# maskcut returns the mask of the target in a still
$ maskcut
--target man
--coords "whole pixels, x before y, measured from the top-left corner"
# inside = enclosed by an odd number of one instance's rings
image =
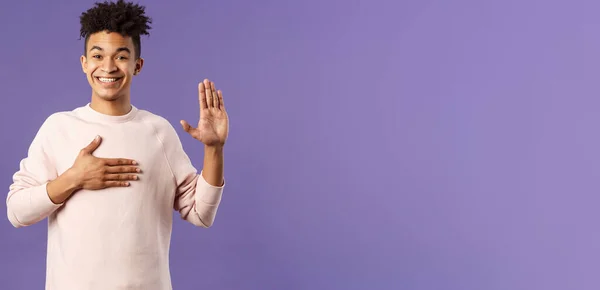
[[[130,88],[133,77],[141,72],[144,63],[141,57],[140,35],[147,35],[151,20],[144,15],[144,7],[120,0],[115,3],[99,3],[81,15],[81,34],[85,39],[85,51],[81,58],[82,68],[92,89],[91,100],[88,104],[69,111],[54,113],[45,120],[30,146],[27,157],[21,161],[19,170],[14,174],[7,200],[7,217],[15,227],[27,226],[48,218],[48,228],[46,289],[66,290],[117,289],[172,290],[169,266],[169,252],[173,210],[178,211],[183,219],[199,227],[210,227],[213,223],[224,187],[223,166],[223,149],[228,133],[228,117],[225,110],[221,91],[215,89],[214,83],[206,80],[199,84],[200,119],[196,128],[182,120],[181,125],[184,130],[204,145],[204,159],[202,172],[198,173],[185,153],[175,130],[166,119],[131,105]]]

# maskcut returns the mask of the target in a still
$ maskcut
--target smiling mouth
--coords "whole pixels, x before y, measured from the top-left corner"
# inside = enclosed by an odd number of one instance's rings
[[[95,77],[100,83],[109,84],[115,83],[122,79],[122,77],[104,78],[106,77]]]

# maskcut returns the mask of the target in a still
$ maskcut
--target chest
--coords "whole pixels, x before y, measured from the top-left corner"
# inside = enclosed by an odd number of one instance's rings
[[[162,143],[151,128],[139,125],[107,126],[75,123],[71,126],[86,126],[77,128],[63,128],[56,132],[60,138],[53,138],[53,142],[50,146],[57,172],[59,176],[73,165],[82,148],[88,146],[97,135],[102,137],[101,145],[91,154],[98,158],[124,158],[136,160],[141,171],[139,180],[131,181],[131,185],[127,187],[116,187],[97,190],[80,190],[71,197],[58,213],[58,219],[64,222],[75,220],[89,226],[93,225],[98,228],[113,228],[125,225],[136,225],[143,221],[147,221],[149,216],[154,218],[161,223],[169,220],[174,201],[175,186],[170,168],[164,153]]]
[[[72,124],[73,128],[63,128],[56,133],[60,135],[60,138],[54,138],[51,147],[53,159],[58,175],[62,174],[74,164],[81,150],[90,144],[97,135],[103,137],[100,144],[91,155],[98,158],[123,158],[132,159],[138,162],[145,175],[160,175],[164,173],[166,162],[163,149],[162,144],[156,136],[152,129],[145,126],[109,126],[89,124]],[[85,129],[75,128],[85,126]]]

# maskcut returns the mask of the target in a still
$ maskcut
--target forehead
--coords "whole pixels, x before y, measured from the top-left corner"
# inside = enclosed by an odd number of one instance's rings
[[[123,36],[116,32],[109,32],[103,31],[90,35],[87,46],[88,46],[88,50],[95,46],[102,48],[103,50],[112,51],[119,49],[117,48],[126,47],[132,50],[134,49],[132,38],[128,36]]]

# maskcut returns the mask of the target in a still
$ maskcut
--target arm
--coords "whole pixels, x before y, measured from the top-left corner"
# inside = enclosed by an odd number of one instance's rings
[[[174,128],[165,120],[157,125],[158,138],[161,140],[164,152],[175,182],[176,189],[174,203],[174,210],[178,211],[181,217],[185,220],[196,226],[207,228],[213,225],[222,196],[224,185],[223,175],[222,150],[215,150],[215,148],[205,148],[204,165],[204,170],[199,174],[186,153]]]
[[[225,109],[222,92],[216,89],[214,83],[206,79],[198,85],[199,94],[200,118],[197,127],[192,127],[186,120],[181,120],[181,124],[184,130],[194,138],[204,144],[204,157],[203,170],[199,177],[192,178],[192,172],[191,165],[186,165],[187,169],[182,172],[188,172],[186,182],[179,186],[179,191],[176,207],[188,221],[198,225],[211,226],[214,219],[221,197],[224,184],[223,169],[224,165],[223,158],[223,148],[228,136],[229,126],[228,114]],[[195,203],[191,202],[191,190],[185,190],[189,184],[195,185]],[[178,149],[184,157],[185,164],[190,163],[182,148]],[[197,214],[192,216],[185,214],[192,211]]]
[[[184,130],[194,138],[204,144],[204,164],[203,177],[211,184],[216,186],[223,184],[223,149],[228,136],[229,126],[229,119],[225,107],[221,90],[216,90],[215,84],[207,79],[206,79],[198,85],[199,95],[200,115],[200,119],[196,128],[192,127],[187,121],[181,119],[181,124]]]
[[[203,171],[199,174],[189,174],[179,184],[177,188],[174,204],[174,210],[178,211],[182,219],[187,221],[196,226],[207,228],[211,227],[214,223],[221,200],[223,192],[224,184],[217,186],[209,184],[203,176]]]
[[[45,218],[61,206],[61,203],[54,203],[51,199],[47,191],[49,185],[53,192],[59,192],[65,190],[63,186],[70,182],[66,182],[69,178],[65,176],[58,177],[52,159],[48,139],[51,133],[52,119],[50,116],[42,125],[38,131],[31,144],[28,151],[27,157],[21,160],[19,169],[13,176],[13,182],[10,186],[6,202],[7,204],[7,216],[12,225],[17,228],[34,224]]]
[[[222,186],[224,181],[224,160],[223,147],[212,146],[205,146],[204,153],[204,158],[202,175],[207,182],[208,183],[214,186]]]

